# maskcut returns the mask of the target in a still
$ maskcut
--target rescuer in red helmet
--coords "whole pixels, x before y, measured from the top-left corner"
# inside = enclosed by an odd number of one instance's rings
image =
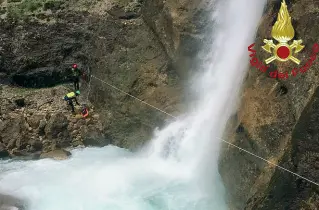
[[[72,64],[72,78],[74,85],[74,91],[80,90],[79,89],[79,84],[81,72],[80,69],[79,69],[77,64]]]

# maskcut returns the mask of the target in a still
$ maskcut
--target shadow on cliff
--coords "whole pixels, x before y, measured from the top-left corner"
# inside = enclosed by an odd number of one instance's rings
[[[317,88],[311,100],[305,108],[301,115],[301,116],[292,133],[291,149],[286,151],[279,165],[288,169],[298,174],[316,182],[319,182],[319,170],[318,166],[319,142],[319,88]],[[263,210],[274,209],[316,209],[319,204],[319,187],[305,180],[279,169],[276,169],[267,189],[264,197],[254,200],[254,205],[250,208]],[[249,207],[249,205],[252,200],[247,202]]]

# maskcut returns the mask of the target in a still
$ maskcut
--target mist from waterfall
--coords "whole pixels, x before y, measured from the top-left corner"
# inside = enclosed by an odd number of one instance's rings
[[[217,2],[216,9],[212,14],[212,18],[215,23],[212,34],[213,41],[210,47],[210,53],[205,56],[205,62],[202,70],[196,78],[195,83],[192,87],[192,92],[198,94],[198,100],[196,105],[187,114],[157,133],[155,138],[151,143],[149,152],[153,157],[163,155],[169,159],[178,161],[182,168],[184,165],[186,171],[197,177],[197,181],[207,188],[208,192],[214,190],[214,183],[212,177],[218,176],[218,171],[217,167],[221,138],[225,128],[227,121],[236,107],[241,86],[248,69],[248,60],[247,49],[250,44],[254,42],[255,35],[266,1],[264,0],[241,0],[237,1],[231,0]]]
[[[28,210],[158,210],[226,210],[225,192],[218,171],[218,160],[222,134],[228,119],[236,107],[239,92],[246,73],[248,61],[247,48],[253,41],[255,33],[265,5],[265,0],[226,0],[216,2],[215,11],[211,13],[215,24],[211,33],[212,41],[209,54],[205,56],[205,62],[193,86],[192,93],[196,93],[198,100],[193,108],[160,131],[155,131],[155,136],[145,148],[139,153],[131,153],[126,150],[112,146],[101,148],[93,148],[77,149],[72,151],[73,157],[66,161],[43,160],[22,162],[16,161],[0,161],[0,193],[13,195],[26,201]]]

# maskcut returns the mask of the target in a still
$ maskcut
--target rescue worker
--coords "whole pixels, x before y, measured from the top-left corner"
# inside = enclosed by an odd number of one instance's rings
[[[74,114],[75,112],[74,107],[73,100],[75,101],[77,105],[81,105],[78,102],[76,97],[80,95],[80,91],[78,90],[74,92],[71,92],[69,93],[64,96],[64,100],[68,102],[68,105],[70,105],[72,109],[72,113]]]
[[[79,84],[81,72],[77,65],[78,64],[73,64],[72,67],[72,79],[74,84],[74,88],[75,90],[79,90]]]

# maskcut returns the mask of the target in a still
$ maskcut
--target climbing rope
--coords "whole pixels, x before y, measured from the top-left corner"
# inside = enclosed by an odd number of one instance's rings
[[[313,184],[319,186],[319,183],[318,183],[300,175],[277,164],[271,162],[266,159],[259,156],[242,148],[223,139],[216,137],[220,140],[225,143],[242,151],[266,162],[270,165],[277,167],[280,169],[292,174]],[[148,103],[126,92],[120,89],[93,75],[90,76],[109,86],[141,102],[142,103],[147,105],[169,116],[175,119],[177,119],[177,117],[170,114]],[[91,81],[90,79],[90,83],[91,85]]]
[[[125,92],[126,91],[123,91],[116,87],[100,79],[93,75],[90,76],[92,77],[109,86],[129,96],[153,108],[171,117],[176,119],[177,117],[174,116],[154,106],[134,96],[130,94]]]
[[[91,87],[91,83],[92,79],[91,78],[93,76],[90,76],[90,79],[88,86],[88,91],[86,99],[86,104],[89,100],[88,101],[89,96]]]

